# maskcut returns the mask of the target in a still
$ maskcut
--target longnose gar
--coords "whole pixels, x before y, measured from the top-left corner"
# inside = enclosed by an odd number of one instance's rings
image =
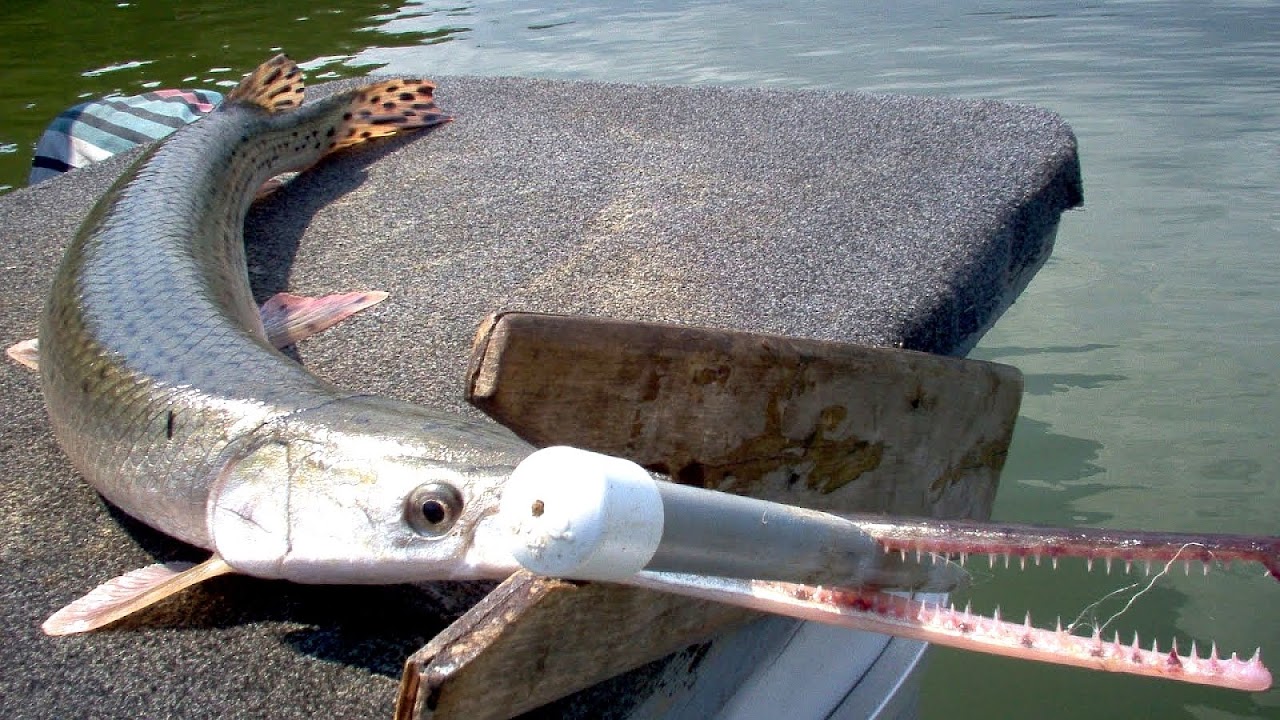
[[[281,173],[307,168],[329,153],[378,137],[448,121],[433,102],[433,84],[424,80],[386,80],[303,106],[301,73],[289,59],[278,55],[245,77],[216,112],[175,133],[143,155],[99,201],[72,242],[58,270],[41,322],[38,365],[54,434],[75,466],[107,500],[154,528],[214,553],[201,565],[155,565],[114,578],[51,616],[43,628],[52,635],[98,628],[204,579],[231,572],[311,583],[398,583],[438,579],[501,578],[520,567],[512,554],[510,521],[497,516],[503,485],[533,449],[498,426],[389,399],[349,393],[309,373],[273,347],[250,292],[243,246],[243,221],[259,187]],[[906,554],[956,551],[1031,554],[1048,531],[1032,528],[993,538],[942,524],[901,524],[882,519],[862,521],[876,556],[853,564],[871,569],[846,592],[801,585],[781,567],[739,580],[647,571],[617,581],[970,648],[1056,662],[1118,656],[1099,667],[1246,689],[1265,688],[1271,678],[1258,660],[1153,656],[1099,640],[1081,647],[1021,625],[978,623],[954,610],[889,603],[874,591],[921,575]],[[1276,544],[1242,547],[1240,538],[1200,536],[1218,556],[1264,561],[1275,571]],[[1184,538],[1164,536],[1140,550],[1143,559],[1173,558]],[[1131,533],[1111,536],[1129,553],[1147,538]],[[1062,552],[1102,557],[1119,552],[1115,547],[1092,551],[1086,544]],[[985,644],[1011,639],[1024,653]]]
[[[202,578],[230,571],[316,583],[365,583],[504,576],[512,562],[485,556],[490,543],[474,542],[507,474],[532,448],[495,426],[393,400],[349,393],[309,373],[269,344],[251,294],[244,255],[243,220],[257,190],[271,177],[311,166],[325,155],[374,137],[448,121],[433,101],[434,84],[423,80],[387,80],[302,106],[302,73],[283,55],[271,59],[245,78],[210,117],[182,129],[144,155],[97,203],[68,249],[55,278],[40,328],[39,369],[52,427],[61,446],[89,483],[114,505],[169,535],[217,553],[211,561],[188,571],[159,566],[124,577],[47,622],[49,632],[72,632],[109,621]]]

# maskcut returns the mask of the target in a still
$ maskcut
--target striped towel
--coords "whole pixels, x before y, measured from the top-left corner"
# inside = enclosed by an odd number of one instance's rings
[[[60,113],[38,140],[28,184],[35,184],[70,170],[96,162],[139,145],[162,138],[180,127],[208,114],[224,99],[217,91],[165,89],[134,96],[106,98],[77,105]]]

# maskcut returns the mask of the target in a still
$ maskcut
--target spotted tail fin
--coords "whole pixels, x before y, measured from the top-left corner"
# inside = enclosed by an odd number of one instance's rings
[[[391,135],[404,130],[435,126],[452,120],[440,110],[434,102],[434,82],[418,79],[394,79],[371,84],[348,93],[349,105],[330,138],[329,152],[361,143],[372,138]]]

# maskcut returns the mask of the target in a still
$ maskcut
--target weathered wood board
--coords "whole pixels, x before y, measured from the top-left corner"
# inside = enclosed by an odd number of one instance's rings
[[[477,333],[468,380],[468,400],[536,446],[567,444],[631,459],[678,481],[835,512],[864,511],[984,520],[989,516],[1021,399],[1022,375],[1014,368],[993,363],[900,350],[677,325],[530,313],[501,313],[486,319]],[[737,608],[626,587],[545,579],[518,573],[407,661],[397,718],[508,718],[711,636],[754,616]]]

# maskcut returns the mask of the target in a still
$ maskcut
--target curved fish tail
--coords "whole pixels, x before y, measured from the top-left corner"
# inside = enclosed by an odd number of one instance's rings
[[[434,100],[435,83],[425,79],[393,79],[373,83],[337,96],[336,101],[346,100],[346,108],[317,142],[327,143],[326,153],[352,146],[373,138],[391,135],[404,130],[429,127],[448,122],[451,118],[440,110]],[[282,53],[265,62],[246,76],[227,96],[226,104],[238,103],[255,105],[271,113],[279,113],[299,107],[303,103],[305,84],[302,73],[294,61]]]
[[[422,79],[393,79],[372,84],[349,92],[349,104],[340,124],[329,131],[329,152],[361,143],[372,138],[391,135],[404,130],[435,126],[448,122],[451,118],[440,110],[434,102],[435,83]]]

